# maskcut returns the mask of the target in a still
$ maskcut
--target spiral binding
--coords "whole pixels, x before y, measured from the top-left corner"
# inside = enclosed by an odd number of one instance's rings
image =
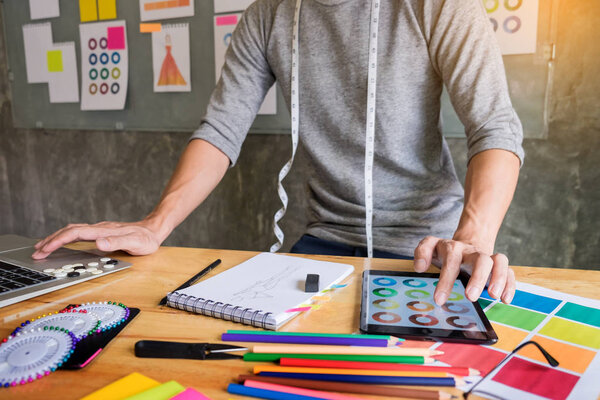
[[[217,302],[199,297],[191,296],[182,293],[172,292],[167,294],[168,304],[169,306],[186,311],[222,319],[266,329],[275,327],[274,323],[268,323],[269,317],[273,315],[271,312],[264,312],[261,310],[255,310],[251,308],[245,308],[227,303]],[[238,318],[238,310],[242,310],[241,311]],[[231,311],[227,312],[229,307],[231,307]]]

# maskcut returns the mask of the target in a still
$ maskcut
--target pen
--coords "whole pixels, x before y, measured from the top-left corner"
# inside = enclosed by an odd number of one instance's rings
[[[221,263],[221,259],[217,259],[212,263],[191,278],[176,289],[175,291],[183,289],[188,287],[192,285],[196,281],[204,276]],[[158,305],[165,305],[167,302],[167,298],[166,296],[161,299]]]

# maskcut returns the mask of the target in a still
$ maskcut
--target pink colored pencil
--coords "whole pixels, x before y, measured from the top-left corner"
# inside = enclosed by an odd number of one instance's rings
[[[334,393],[301,388],[270,383],[251,380],[246,380],[243,385],[247,386],[262,389],[275,391],[305,396],[316,397],[329,400],[359,400],[361,398]]]

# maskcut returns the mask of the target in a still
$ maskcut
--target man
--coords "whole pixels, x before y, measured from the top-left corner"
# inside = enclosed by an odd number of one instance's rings
[[[496,236],[513,195],[522,158],[522,128],[509,99],[501,56],[485,13],[479,0],[377,0],[378,16],[373,14],[371,0],[304,0],[300,10],[298,29],[299,133],[314,173],[308,178],[310,218],[306,236],[294,248],[299,251],[311,252],[306,241],[317,241],[317,246],[361,248],[365,247],[365,130],[367,114],[367,84],[372,20],[376,20],[377,48],[376,106],[373,179],[373,242],[380,255],[403,256],[414,254],[416,271],[423,272],[435,258],[441,265],[441,277],[433,299],[439,304],[445,304],[462,263],[473,270],[465,295],[473,301],[478,298],[489,278],[489,295],[510,303],[515,291],[515,278],[504,255],[493,253]],[[249,7],[234,33],[221,76],[199,129],[194,133],[156,209],[142,221],[131,223],[105,222],[93,225],[70,225],[38,243],[34,258],[43,258],[64,244],[78,240],[95,240],[98,248],[105,251],[123,250],[135,255],[150,254],[208,196],[224,175],[229,166],[235,164],[244,139],[265,94],[276,79],[288,100],[291,96],[292,30],[296,0],[259,0]],[[466,128],[469,162],[464,194],[455,173],[451,156],[439,128],[440,94],[445,84],[458,114]]]

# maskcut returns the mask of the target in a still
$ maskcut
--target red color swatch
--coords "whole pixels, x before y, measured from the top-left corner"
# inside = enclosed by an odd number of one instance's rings
[[[493,378],[493,380],[511,387],[555,400],[562,400],[566,399],[578,380],[578,376],[566,373],[556,369],[537,364],[515,357],[514,356]]]
[[[448,343],[444,343],[435,350],[445,351],[443,355],[435,356],[435,359],[439,360],[452,366],[468,367],[476,369],[480,371],[482,375],[486,374],[498,364],[507,354],[486,347],[475,345]]]

